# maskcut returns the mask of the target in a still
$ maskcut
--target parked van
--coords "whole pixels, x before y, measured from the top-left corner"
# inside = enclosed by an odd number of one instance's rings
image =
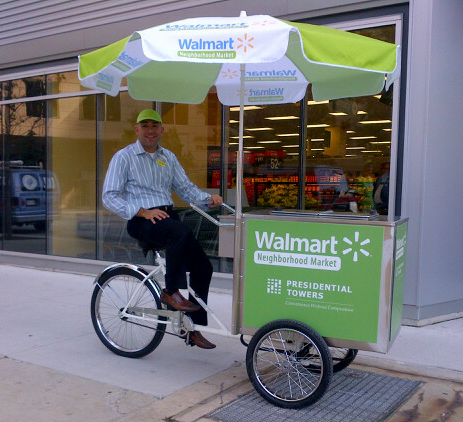
[[[5,189],[9,189],[8,195],[11,207],[2,207],[7,213],[10,208],[11,218],[11,224],[19,226],[26,224],[31,224],[38,230],[44,230],[46,227],[46,220],[59,213],[60,195],[60,191],[58,181],[56,177],[52,172],[33,166],[24,166],[19,162],[13,162],[1,172],[0,179],[5,177],[7,184],[2,183]],[[3,190],[0,194],[4,204],[4,193]]]

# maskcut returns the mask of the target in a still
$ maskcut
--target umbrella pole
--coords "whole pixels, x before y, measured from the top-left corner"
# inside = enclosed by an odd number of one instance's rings
[[[242,251],[241,244],[241,229],[242,207],[243,166],[243,160],[244,156],[243,149],[244,117],[244,98],[245,64],[240,64],[240,99],[239,122],[239,145],[236,164],[236,206],[235,221],[234,244],[233,282],[233,308],[234,314],[232,318],[232,326],[231,328],[232,334],[238,334],[241,327],[239,326],[240,316],[242,312],[242,300],[239,302],[239,295],[241,290],[242,274],[241,255]]]
[[[236,213],[237,217],[241,218],[242,210],[242,195],[243,173],[243,160],[244,156],[243,147],[244,123],[244,91],[245,69],[245,64],[240,64],[240,99],[239,122],[239,144],[236,167]]]

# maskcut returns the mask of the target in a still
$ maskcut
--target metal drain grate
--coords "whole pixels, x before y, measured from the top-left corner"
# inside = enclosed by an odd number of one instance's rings
[[[299,422],[383,422],[422,384],[417,381],[351,369],[347,369],[334,375],[328,390],[320,400],[311,406],[298,410],[279,408],[274,406],[263,399],[257,392],[253,391],[211,413],[207,417],[226,422],[244,422],[265,420],[265,422]]]

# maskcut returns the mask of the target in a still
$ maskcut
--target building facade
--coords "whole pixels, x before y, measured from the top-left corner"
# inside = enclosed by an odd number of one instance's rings
[[[389,91],[373,96],[322,102],[312,101],[310,89],[301,103],[248,108],[245,113],[244,206],[248,209],[275,207],[370,212],[409,217],[404,315],[405,323],[419,325],[463,315],[463,264],[461,258],[463,228],[458,219],[460,198],[455,189],[462,178],[463,148],[460,141],[463,125],[458,99],[463,92],[463,56],[461,52],[463,3],[458,0],[360,0],[268,1],[264,11],[256,4],[239,0],[128,1],[39,1],[31,3],[18,0],[0,5],[0,85],[2,207],[0,255],[3,261],[16,262],[39,257],[65,257],[78,260],[145,262],[138,247],[125,233],[125,222],[107,212],[101,205],[101,188],[111,155],[134,140],[134,119],[141,109],[154,107],[162,113],[165,127],[163,145],[175,152],[192,180],[204,190],[221,193],[230,204],[234,203],[238,112],[234,107],[222,107],[212,90],[201,105],[144,102],[131,99],[125,86],[115,98],[82,88],[77,75],[77,56],[125,37],[135,31],[171,21],[198,16],[236,16],[244,9],[248,15],[265,13],[283,19],[327,25],[402,45],[402,76]],[[178,197],[174,202],[185,222],[190,225],[213,261],[216,272],[231,272],[232,259],[217,257],[217,229],[193,213]]]

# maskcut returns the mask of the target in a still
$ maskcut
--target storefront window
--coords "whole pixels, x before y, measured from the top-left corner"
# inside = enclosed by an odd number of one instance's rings
[[[116,97],[90,93],[80,85],[76,71],[71,71],[0,82],[1,150],[2,209],[1,220],[1,248],[6,250],[139,263],[147,263],[137,243],[126,234],[126,221],[105,210],[101,202],[101,191],[109,162],[115,152],[135,141],[134,127],[137,114],[145,108],[156,108],[162,113],[165,130],[161,144],[175,153],[193,182],[210,193],[221,193],[228,204],[236,204],[236,160],[238,148],[238,107],[221,107],[215,93],[211,92],[202,104],[192,105],[136,101],[124,90]],[[243,207],[327,210],[388,213],[389,166],[395,139],[393,135],[393,89],[373,96],[318,102],[312,101],[310,87],[306,98],[301,103],[245,107],[244,120]],[[189,225],[212,260],[216,271],[224,270],[226,261],[217,257],[217,227],[193,211],[174,194],[174,204],[184,222]],[[354,30],[360,34],[391,42],[395,41],[395,24]]]
[[[314,102],[309,85],[307,103],[302,105],[306,116],[300,116],[300,103],[275,106],[254,106],[245,108],[244,119],[244,189],[247,195],[242,205],[252,207],[274,207],[357,212],[368,212],[375,210],[381,214],[388,214],[389,165],[391,158],[392,110],[392,89],[373,96]],[[238,107],[231,107],[229,115],[229,167],[233,169],[238,141]],[[395,25],[357,30],[354,32],[391,42],[395,41]],[[229,170],[229,184],[233,185],[235,171]],[[307,126],[301,130],[301,122]]]
[[[165,130],[162,140],[162,146],[175,153],[190,179],[201,189],[211,193],[219,193],[220,181],[220,141],[221,107],[215,94],[209,94],[202,104],[194,105],[161,103],[161,111]],[[174,204],[182,221],[189,226],[207,254],[212,260],[215,270],[218,270],[219,261],[217,257],[218,239],[218,227],[195,212],[175,194],[173,194]],[[212,214],[217,213],[218,209],[211,210]]]
[[[253,106],[245,107],[244,118],[243,151],[244,149],[243,178],[245,195],[243,207],[272,207],[297,208],[298,194],[297,181],[299,152],[300,110],[299,103],[292,104],[265,106]],[[229,164],[231,181],[235,181],[236,161],[236,156],[238,148],[238,121],[239,107],[231,107],[229,122]]]
[[[160,108],[165,130],[161,145],[175,153],[191,180],[202,189],[214,193],[219,193],[218,186],[213,187],[208,184],[208,170],[212,170],[207,162],[211,151],[215,151],[220,144],[220,106],[216,97],[212,93],[201,105],[192,105],[161,103]],[[99,201],[101,201],[101,189],[110,160],[115,153],[136,140],[134,129],[137,115],[143,109],[156,107],[155,103],[133,100],[127,92],[123,92],[116,98],[104,96],[104,102],[102,106],[104,121],[100,122],[101,126],[102,159],[100,175]],[[127,261],[137,263],[147,263],[136,241],[127,234],[126,221],[106,210],[100,202],[100,213],[101,255],[104,260]],[[174,193],[174,204],[182,220],[189,225],[209,255],[217,255],[217,229],[208,220],[204,220]],[[114,118],[119,112],[119,119]]]
[[[387,91],[383,91],[377,95],[321,102],[317,103],[309,99],[307,111],[307,166],[305,192],[313,199],[312,207],[318,209],[331,209],[340,211],[377,212],[381,214],[388,214],[389,191],[389,171],[391,159],[393,107],[393,87]],[[389,42],[395,42],[396,25],[386,25],[352,30],[351,32]]]
[[[1,234],[3,242],[3,249],[12,251],[38,253],[46,252],[46,177],[47,173],[45,166],[46,158],[45,117],[44,102],[17,103],[1,106],[2,112],[1,128],[2,140],[1,163],[1,189],[0,193],[2,206],[1,221]],[[11,97],[18,88],[18,81],[3,84],[3,94]]]
[[[50,223],[48,252],[55,255],[95,259],[96,255],[96,118],[90,119],[83,108],[90,103],[94,104],[96,96],[49,100],[49,107],[60,112],[47,120],[47,133],[49,153],[48,160],[48,167],[56,181],[55,190],[55,202],[54,217]]]
[[[387,202],[374,197],[376,180],[381,176],[381,172],[389,164],[390,156],[392,116],[391,92],[375,96],[344,99],[317,103],[309,100],[308,105],[307,120],[308,146],[307,151],[306,194],[311,200],[310,208],[324,210],[369,212],[376,209],[387,214]],[[384,200],[386,192],[382,192]]]
[[[125,92],[121,92],[118,97],[100,96],[101,102],[102,119],[99,123],[101,138],[100,143],[101,159],[98,194],[99,208],[100,237],[101,241],[99,246],[101,259],[121,262],[146,263],[146,259],[136,241],[127,234],[126,227],[127,221],[105,209],[102,204],[101,197],[103,183],[111,158],[119,150],[136,141],[134,129],[138,113],[143,109],[154,108],[154,103],[134,100]]]

